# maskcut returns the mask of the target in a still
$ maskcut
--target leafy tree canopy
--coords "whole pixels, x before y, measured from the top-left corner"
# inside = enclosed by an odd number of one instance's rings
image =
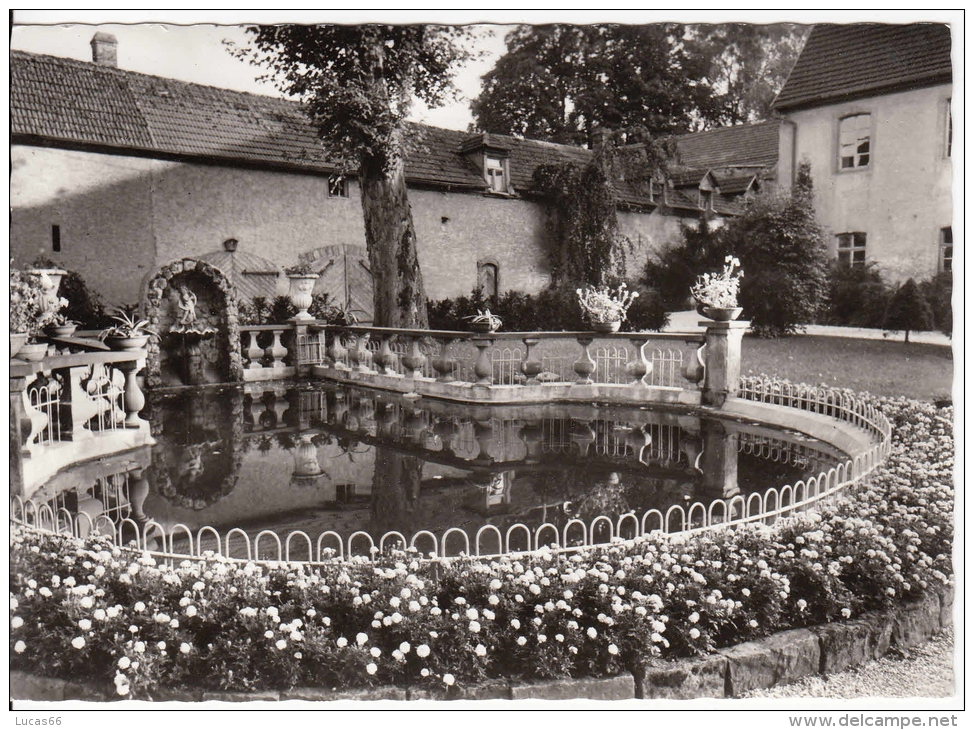
[[[507,52],[483,78],[483,92],[471,105],[477,126],[485,131],[564,143],[587,144],[596,126],[614,128],[644,126],[653,136],[689,131],[701,109],[709,109],[712,92],[706,78],[708,64],[704,58],[692,56],[683,41],[687,28],[677,24],[636,25],[551,25],[518,27],[506,36]]]
[[[792,24],[773,24],[765,25],[734,23],[730,24],[692,26],[688,43],[689,53],[709,60],[708,80],[714,93],[712,108],[705,114],[707,126],[723,126],[762,121],[774,117],[771,105],[795,63],[811,27]]]
[[[462,42],[471,32],[465,27],[418,25],[373,25],[284,25],[254,26],[247,29],[253,37],[249,47],[234,50],[235,54],[269,70],[269,75],[282,92],[303,102],[328,153],[352,168],[364,163],[384,169],[406,151],[406,121],[414,96],[433,108],[455,98],[456,90],[451,77],[457,66],[472,57]]]
[[[476,126],[484,131],[571,144],[590,144],[593,130],[598,127],[614,128],[643,127],[653,136],[676,134],[723,125],[757,121],[771,117],[770,105],[794,63],[808,30],[789,24],[764,25],[732,24],[707,26],[663,23],[647,25],[553,25],[517,27],[505,39],[507,51],[484,77],[482,94],[471,104]]]

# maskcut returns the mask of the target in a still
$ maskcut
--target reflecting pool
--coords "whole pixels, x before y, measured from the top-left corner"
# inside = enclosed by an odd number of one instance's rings
[[[282,536],[299,529],[313,538],[330,531],[345,537],[362,530],[376,539],[393,530],[408,537],[425,530],[439,537],[450,528],[460,528],[472,538],[486,524],[504,531],[518,522],[532,529],[548,522],[560,530],[574,518],[590,524],[593,518],[668,509],[674,505],[746,495],[818,475],[844,460],[844,455],[830,446],[796,433],[751,423],[702,417],[685,409],[638,408],[591,404],[474,406],[317,383],[186,389],[152,394],[142,416],[150,421],[156,443],[147,454],[125,456],[115,474],[110,467],[62,476],[34,497],[51,500],[69,511],[153,521],[169,526],[241,528],[252,536],[265,529]]]

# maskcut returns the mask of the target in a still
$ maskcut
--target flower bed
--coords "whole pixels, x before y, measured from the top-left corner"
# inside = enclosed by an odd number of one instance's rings
[[[147,697],[171,687],[252,691],[298,687],[350,688],[383,685],[439,688],[498,678],[608,677],[658,659],[695,655],[780,631],[859,615],[951,582],[953,411],[902,399],[875,400],[894,425],[891,457],[870,483],[821,513],[779,523],[691,536],[654,535],[572,555],[547,553],[485,561],[428,562],[413,553],[317,566],[236,564],[218,557],[170,566],[106,543],[13,529],[11,551],[11,668],[45,676],[84,680],[120,697]]]

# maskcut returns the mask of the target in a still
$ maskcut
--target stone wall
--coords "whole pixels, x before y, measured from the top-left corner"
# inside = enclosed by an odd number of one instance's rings
[[[12,148],[11,202],[11,255],[18,266],[44,255],[80,275],[112,304],[136,303],[146,277],[168,262],[223,251],[223,241],[236,238],[239,251],[269,259],[282,266],[296,264],[301,256],[331,246],[365,246],[359,187],[351,180],[348,198],[330,197],[325,176],[168,161],[19,145]],[[488,260],[497,265],[499,292],[513,289],[535,294],[550,281],[545,246],[549,234],[544,206],[523,199],[477,193],[448,192],[411,188],[410,199],[417,232],[418,253],[428,297],[436,299],[470,294],[477,283],[477,262]],[[638,274],[648,253],[679,240],[678,217],[622,212],[619,226],[638,248],[630,259],[630,273]],[[60,225],[61,252],[53,252],[51,226]]]

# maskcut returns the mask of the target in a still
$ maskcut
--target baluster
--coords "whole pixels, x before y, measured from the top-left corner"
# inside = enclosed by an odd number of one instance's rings
[[[22,445],[22,454],[33,456],[35,448],[39,446],[38,439],[48,424],[49,418],[47,414],[35,407],[29,395],[30,388],[33,381],[37,379],[36,374],[23,390],[22,399],[24,415],[25,419],[22,424],[23,432],[27,434],[26,438]]]
[[[649,343],[647,339],[631,338],[630,341],[635,351],[635,359],[632,364],[632,370],[633,380],[629,385],[649,385],[647,378],[652,373],[653,365],[646,355],[645,349]]]
[[[407,377],[411,377],[415,379],[422,377],[422,369],[426,362],[426,357],[422,352],[420,348],[420,337],[411,335],[408,339],[408,354],[402,357],[401,363],[407,368]]]
[[[250,405],[248,409],[249,417],[251,419],[253,426],[252,430],[256,431],[261,430],[263,426],[261,418],[266,409],[266,407],[262,397],[252,394],[250,397]]]
[[[591,375],[596,371],[596,364],[589,351],[589,347],[595,337],[587,335],[581,335],[576,338],[582,349],[580,356],[573,364],[573,370],[578,376],[575,384],[594,384]]]
[[[81,381],[89,376],[90,368],[81,367],[68,370],[70,420],[69,432],[71,441],[81,441],[94,437],[87,424],[100,410],[96,401],[90,398],[86,387]]]
[[[397,335],[384,333],[380,335],[380,347],[379,351],[374,357],[374,363],[378,368],[380,373],[387,375],[397,375],[396,365],[399,358],[391,347],[391,341]]]
[[[137,361],[126,361],[115,364],[125,377],[124,396],[123,401],[126,414],[124,424],[126,428],[135,429],[148,427],[148,423],[138,416],[145,405],[146,399],[139,387],[136,376],[141,364]]]
[[[478,351],[478,353],[474,368],[474,373],[478,378],[475,384],[488,386],[492,385],[492,365],[488,353],[488,349],[494,344],[494,338],[486,337],[476,337],[471,340]]]
[[[372,354],[368,349],[368,344],[371,334],[367,332],[360,332],[356,334],[355,359],[358,372],[363,373],[375,372],[371,369]]]
[[[543,366],[541,361],[536,358],[532,359],[533,350],[540,342],[540,338],[525,337],[522,340],[525,345],[525,355],[521,365],[521,370],[526,378],[525,384],[538,384],[537,376],[541,371]]]
[[[271,360],[270,368],[275,369],[281,369],[285,367],[284,360],[288,353],[288,349],[283,346],[281,339],[284,329],[274,329],[272,333],[273,335],[273,342],[265,351],[266,356]]]
[[[489,418],[474,419],[473,425],[474,431],[474,435],[478,445],[478,454],[476,458],[479,460],[487,460],[494,461],[490,451],[491,446],[494,440],[494,426],[493,421]]]
[[[149,488],[148,481],[143,468],[138,468],[129,473],[128,477],[129,496],[129,500],[131,508],[131,515],[140,527],[144,527],[149,520],[144,511],[144,503],[148,495]]]
[[[264,349],[259,347],[257,343],[257,338],[260,331],[248,330],[244,333],[248,335],[248,343],[243,353],[247,359],[246,369],[251,370],[263,369],[262,361],[264,354]]]
[[[437,382],[455,382],[454,372],[456,368],[457,362],[450,354],[449,350],[456,338],[450,337],[436,338],[440,345],[440,350],[438,354],[432,361],[433,369],[438,373]]]
[[[685,366],[683,372],[684,378],[690,382],[696,384],[703,382],[705,371],[705,361],[704,357],[706,344],[699,347]]]
[[[332,362],[332,367],[339,370],[345,370],[349,369],[345,361],[348,354],[342,343],[342,331],[332,329],[332,342],[331,346],[328,350],[328,355]]]

